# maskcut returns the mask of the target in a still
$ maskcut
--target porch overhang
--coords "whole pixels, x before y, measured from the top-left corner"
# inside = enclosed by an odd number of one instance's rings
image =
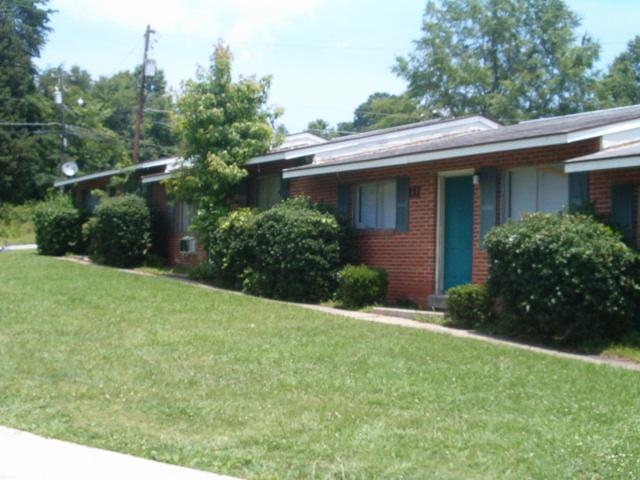
[[[615,170],[629,168],[636,168],[640,167],[640,141],[625,145],[601,151],[593,154],[573,159],[566,161],[564,167],[565,173],[575,173],[608,170]]]

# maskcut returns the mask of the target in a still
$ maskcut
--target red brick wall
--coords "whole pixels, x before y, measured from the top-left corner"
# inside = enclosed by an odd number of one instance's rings
[[[169,266],[193,267],[205,261],[207,257],[205,250],[198,243],[196,238],[196,253],[180,253],[180,241],[183,236],[196,236],[191,232],[174,232],[174,225],[169,225],[168,208],[169,208],[168,199],[165,186],[160,183],[154,183],[149,185],[151,203],[153,207],[158,209],[164,216],[165,223],[167,228],[167,238],[165,248],[165,257]],[[173,221],[176,220],[174,215]]]
[[[640,168],[632,168],[608,171],[598,171],[589,173],[589,193],[590,199],[594,202],[597,213],[607,216],[611,213],[611,195],[612,187],[616,185],[632,184],[640,186]],[[632,240],[637,246],[640,242],[638,235],[638,190],[637,187],[634,191],[633,205],[634,207],[633,215],[632,234]]]
[[[598,171],[589,173],[589,195],[591,199],[595,204],[597,213],[606,214],[611,213],[611,190],[614,185],[631,184],[640,185],[640,169],[636,168],[634,169],[624,169],[609,171]]]
[[[196,253],[180,253],[180,242],[181,238],[187,235],[194,236],[193,234],[177,233],[170,233],[168,239],[168,254],[167,261],[169,266],[178,266],[190,268],[198,265],[206,261],[207,255],[205,251],[196,239]]]
[[[355,184],[407,175],[410,179],[410,188],[420,193],[409,198],[409,231],[403,234],[390,231],[361,230],[356,232],[355,241],[361,263],[385,268],[389,275],[389,288],[387,301],[391,303],[401,299],[407,299],[424,306],[428,295],[436,292],[436,248],[438,196],[438,172],[495,167],[501,170],[518,166],[552,164],[559,163],[566,159],[592,153],[599,149],[599,141],[595,139],[557,147],[521,150],[413,165],[292,179],[290,185],[290,194],[294,196],[303,194],[309,196],[313,201],[336,205],[338,184]],[[480,186],[474,186],[472,281],[480,284],[486,279],[488,268],[486,252],[480,249],[479,226],[480,200]]]

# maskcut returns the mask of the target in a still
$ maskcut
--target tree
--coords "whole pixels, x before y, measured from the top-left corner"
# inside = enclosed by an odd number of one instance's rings
[[[211,232],[215,231],[218,219],[230,210],[230,199],[236,192],[239,184],[246,175],[243,165],[251,157],[265,153],[276,141],[273,124],[280,113],[266,106],[271,81],[269,77],[257,79],[253,77],[241,78],[234,83],[231,75],[232,55],[228,47],[219,41],[215,49],[209,70],[199,70],[196,80],[190,80],[185,83],[183,92],[177,103],[177,127],[182,143],[182,156],[188,159],[168,185],[170,193],[176,198],[191,203],[197,213],[194,224],[204,245],[208,246]]]
[[[173,132],[171,114],[173,103],[171,96],[166,93],[166,82],[163,70],[157,70],[153,76],[148,76],[145,83],[145,109],[141,131],[140,150],[139,157],[141,161],[160,158],[175,155],[177,151],[177,140]],[[96,98],[109,109],[109,113],[104,124],[107,128],[117,133],[121,140],[123,149],[127,152],[131,150],[134,123],[138,92],[138,83],[142,67],[137,67],[134,72],[126,71],[120,72],[110,77],[101,77],[95,84],[93,91]]]
[[[580,24],[578,16],[572,12],[562,0],[444,0],[437,2],[430,0],[426,6],[422,28],[424,36],[415,42],[417,49],[407,58],[399,57],[393,71],[409,82],[408,95],[417,99],[429,110],[445,111],[455,116],[470,114],[484,114],[509,123],[523,119],[572,113],[595,107],[594,90],[594,64],[599,54],[599,45],[586,35],[578,42],[574,31]]]
[[[46,8],[47,0],[0,0],[0,121],[4,123],[0,128],[0,201],[8,201],[17,202],[42,195],[43,189],[41,173],[55,171],[55,163],[52,164],[46,153],[47,149],[35,133],[41,128],[43,104],[41,98],[37,95],[35,81],[36,69],[32,59],[38,56],[49,31],[48,23],[51,10]]]
[[[335,128],[331,127],[330,123],[326,119],[318,118],[308,123],[307,127],[307,131],[309,132],[327,139],[335,138],[339,135]]]
[[[603,107],[608,107],[630,105],[640,103],[640,35],[628,42],[626,50],[615,58],[606,75],[599,86],[599,96]]]
[[[61,67],[46,69],[39,77],[38,86],[46,106],[45,117],[51,122],[60,121],[60,109],[64,108],[65,128],[67,143],[63,160],[76,162],[82,174],[109,169],[122,161],[127,152],[118,134],[105,125],[111,113],[111,109],[94,95],[94,83],[89,73],[78,66],[72,66],[68,72]],[[54,92],[62,87],[62,105],[54,105]],[[53,151],[59,157],[57,145]],[[57,129],[54,134],[60,134]]]
[[[417,122],[424,118],[424,112],[419,106],[417,101],[405,94],[401,95],[394,95],[382,92],[376,92],[368,97],[366,101],[357,107],[354,112],[353,129],[360,132],[385,128]]]

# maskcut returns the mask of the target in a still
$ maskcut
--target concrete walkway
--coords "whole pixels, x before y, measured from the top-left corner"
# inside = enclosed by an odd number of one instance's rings
[[[125,480],[132,479],[175,480],[234,480],[233,477],[224,476],[149,460],[114,452],[84,446],[64,441],[49,439],[6,427],[0,427],[0,480]]]
[[[262,300],[298,306],[303,308],[338,316],[414,329],[423,330],[476,340],[509,347],[567,359],[631,370],[640,371],[640,364],[629,360],[605,357],[596,355],[576,354],[515,342],[468,330],[448,327],[422,321],[413,320],[406,317],[411,317],[414,312],[408,310],[389,308],[378,308],[385,313],[372,313],[340,309],[313,304],[302,304],[262,298]],[[144,275],[170,279],[204,289],[243,296],[248,294],[237,291],[223,289],[205,284],[196,280],[192,280],[181,274],[162,275],[132,270],[121,270],[127,273]],[[88,260],[69,257],[59,257],[63,259],[90,265]],[[424,316],[425,311],[420,311],[420,316]],[[443,314],[434,312],[434,316]]]
[[[35,244],[23,244],[21,245],[6,245],[4,246],[0,245],[0,252],[5,251],[31,250],[33,250],[37,249],[37,245]]]
[[[509,347],[567,359],[602,365],[608,365],[614,367],[640,371],[640,364],[627,360],[610,358],[593,355],[574,354],[510,341],[466,330],[447,327],[435,324],[422,322],[394,316],[352,311],[339,310],[333,308],[315,305],[299,305],[305,308],[332,314],[344,316],[361,320],[429,331],[501,345]]]
[[[631,370],[640,371],[640,364],[629,360],[604,357],[596,355],[576,354],[515,342],[467,330],[448,327],[422,321],[412,320],[408,318],[414,312],[407,310],[388,308],[380,309],[385,314],[353,311],[312,304],[300,304],[268,299],[262,299],[274,302],[294,305],[304,308],[329,314],[360,320],[440,333],[509,347],[538,353],[555,357]],[[204,284],[181,275],[163,275],[147,274],[164,278],[168,278],[198,287],[221,292],[242,295],[247,295],[241,292],[226,290]],[[131,270],[124,270],[130,273],[148,274],[146,272],[138,272]]]

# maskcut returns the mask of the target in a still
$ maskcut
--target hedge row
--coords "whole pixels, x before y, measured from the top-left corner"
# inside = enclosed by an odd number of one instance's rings
[[[39,254],[59,256],[68,253],[88,253],[95,262],[118,267],[131,267],[139,264],[143,261],[150,246],[150,214],[144,200],[134,195],[124,195],[119,197],[105,198],[96,209],[93,217],[89,219],[73,206],[68,196],[57,196],[39,204],[36,208],[33,217]]]
[[[485,243],[490,259],[490,267],[486,291],[480,286],[450,289],[449,306],[453,320],[464,326],[476,326],[488,323],[504,332],[553,342],[576,343],[618,338],[632,330],[640,315],[640,262],[638,254],[626,245],[618,233],[588,216],[580,215],[535,213],[525,216],[521,222],[510,222],[494,229],[486,236]],[[498,315],[490,317],[491,305],[500,305]]]
[[[295,198],[280,203],[266,211],[258,212],[246,209],[235,211],[220,220],[217,230],[213,232],[209,256],[216,279],[225,286],[240,289],[253,294],[279,299],[296,301],[315,302],[329,298],[335,289],[336,274],[341,265],[341,228],[335,216],[322,211],[304,198]]]

